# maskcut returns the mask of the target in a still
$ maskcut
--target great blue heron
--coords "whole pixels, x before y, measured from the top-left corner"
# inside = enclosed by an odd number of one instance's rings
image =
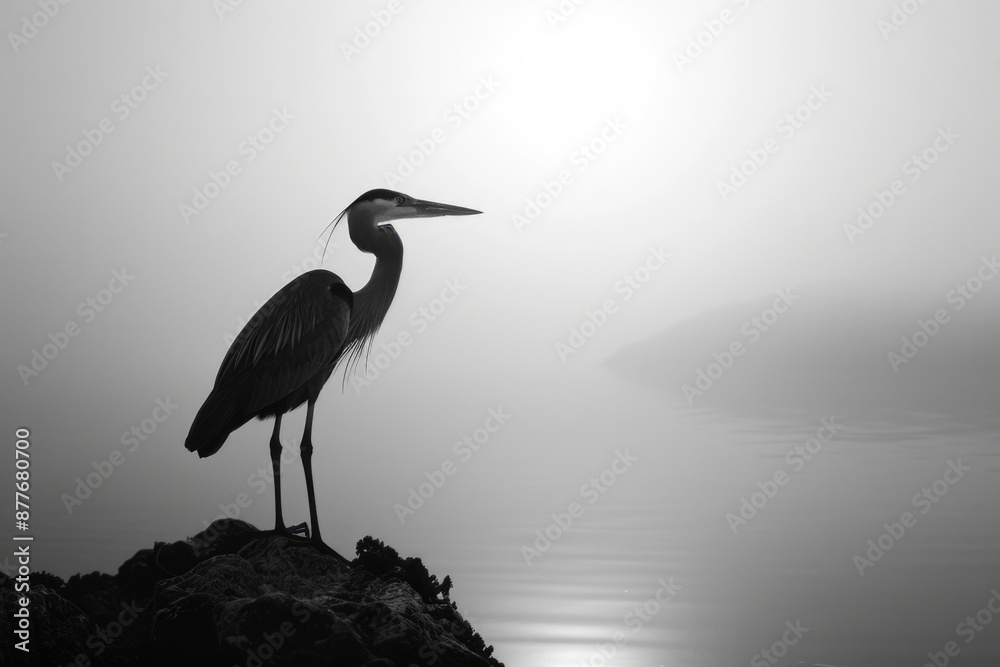
[[[313,543],[327,549],[320,536],[311,464],[313,448],[311,437],[315,403],[321,390],[339,363],[346,360],[348,368],[367,352],[394,298],[402,268],[403,246],[390,221],[409,218],[480,214],[472,209],[420,200],[384,188],[364,193],[333,220],[333,231],[346,214],[351,240],[359,250],[376,255],[372,276],[363,288],[353,293],[337,275],[324,269],[311,270],[292,280],[267,301],[243,328],[230,347],[222,363],[212,390],[196,416],[184,445],[190,451],[197,451],[200,457],[211,456],[221,448],[229,434],[256,416],[260,420],[275,418],[270,444],[275,496],[275,533],[292,536],[282,518],[279,462],[281,450],[279,435],[282,415],[307,403],[305,426],[300,451],[306,481]]]

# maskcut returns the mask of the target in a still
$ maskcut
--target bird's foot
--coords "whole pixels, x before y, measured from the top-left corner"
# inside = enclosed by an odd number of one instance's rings
[[[303,522],[285,529],[286,534],[295,535],[300,535],[307,538],[309,537],[310,533],[308,525],[304,522]]]
[[[286,539],[289,546],[311,546],[321,553],[332,556],[341,563],[349,566],[351,561],[343,556],[327,545],[317,535],[311,535],[307,524],[303,522],[287,528],[282,527],[267,531],[260,531],[253,537],[257,539],[267,537],[282,537]]]
[[[259,531],[255,537],[260,538],[278,536],[293,539],[300,539],[308,541],[310,533],[307,523],[303,522],[290,527],[279,526],[274,529],[265,531]]]

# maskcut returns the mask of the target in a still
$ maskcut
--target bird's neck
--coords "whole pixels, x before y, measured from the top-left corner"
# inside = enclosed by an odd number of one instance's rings
[[[401,241],[391,224],[378,225],[374,217],[374,211],[365,207],[355,207],[350,211],[348,219],[349,232],[352,243],[363,252],[374,254],[376,261],[372,276],[364,288],[355,294],[355,309],[357,309],[359,297],[363,299],[384,299],[387,305],[394,295],[401,271],[403,250]]]
[[[358,295],[370,293],[373,297],[377,296],[385,300],[386,309],[393,298],[397,288],[402,268],[403,248],[400,238],[391,225],[383,225],[375,228],[377,234],[381,237],[374,247],[367,251],[374,254],[376,259],[372,275],[364,287],[359,291]]]
[[[386,315],[396,292],[402,268],[403,248],[400,238],[391,225],[386,224],[381,226],[371,225],[357,240],[352,232],[352,239],[359,248],[375,255],[376,259],[372,274],[366,285],[355,293],[348,335],[348,344],[359,350],[369,344],[380,327]]]

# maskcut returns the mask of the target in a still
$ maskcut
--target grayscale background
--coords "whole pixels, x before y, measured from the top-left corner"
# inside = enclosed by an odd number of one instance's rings
[[[789,624],[807,627],[779,664],[861,667],[920,666],[952,640],[962,648],[950,665],[987,665],[1000,661],[1000,576],[1000,489],[998,209],[1000,6],[994,2],[728,0],[705,2],[384,2],[71,2],[31,31],[39,3],[15,0],[3,5],[3,207],[0,219],[0,306],[3,312],[2,435],[12,444],[17,426],[31,429],[33,566],[60,574],[112,570],[138,549],[192,535],[227,510],[264,529],[273,524],[266,423],[249,423],[205,461],[183,449],[184,438],[233,336],[271,294],[300,272],[320,265],[323,227],[359,194],[375,186],[481,210],[484,216],[398,222],[406,253],[402,282],[368,364],[355,378],[333,377],[317,405],[314,464],[324,537],[343,554],[369,533],[455,580],[453,599],[507,665],[621,665],[759,665]],[[304,410],[285,418],[285,520],[308,519],[298,453]],[[372,267],[340,227],[322,264],[358,289]],[[884,534],[907,511],[916,521],[899,539]],[[809,441],[830,417],[839,429],[827,442]],[[12,446],[0,466],[4,487],[14,478]],[[555,523],[575,502],[583,509],[567,529]],[[484,439],[491,409],[510,416]],[[436,487],[429,483],[449,460],[455,471]]]

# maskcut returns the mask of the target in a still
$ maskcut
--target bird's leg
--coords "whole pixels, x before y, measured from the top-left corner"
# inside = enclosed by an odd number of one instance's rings
[[[312,528],[312,539],[315,543],[322,544],[318,520],[311,462],[313,447],[311,440],[311,436],[315,399],[309,399],[307,406],[307,412],[303,437],[300,448],[300,453],[305,476],[308,498],[310,517],[310,524]]]
[[[274,532],[278,534],[283,534],[287,532],[283,519],[281,505],[280,464],[280,459],[282,448],[279,437],[282,414],[275,417],[275,423],[270,442],[270,454],[273,472],[275,499],[275,527]]]
[[[275,528],[270,531],[261,531],[260,537],[274,535],[281,536],[291,539],[304,539],[298,536],[304,535],[307,539],[309,533],[308,526],[303,522],[290,527],[284,525],[281,505],[280,460],[282,449],[279,436],[282,415],[276,415],[275,423],[270,442],[270,451],[273,473],[275,500]]]
[[[311,436],[315,399],[308,401],[304,433],[300,448],[300,453],[306,481],[310,515],[310,523],[312,527],[312,536],[309,543],[321,552],[331,555],[343,564],[350,567],[350,561],[324,543],[321,538],[317,512],[311,461],[313,449]]]

